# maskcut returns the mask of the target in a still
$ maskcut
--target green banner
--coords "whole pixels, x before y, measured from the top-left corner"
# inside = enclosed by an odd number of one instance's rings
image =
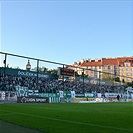
[[[57,94],[53,93],[38,93],[38,96],[41,97],[58,97]]]
[[[6,68],[7,69],[3,68],[4,67],[0,67],[0,73],[4,74],[4,70],[5,69],[5,71],[6,74],[10,74],[20,76],[37,77],[37,72],[35,71],[30,71],[18,69]],[[41,72],[39,72],[38,75],[38,77],[47,78],[51,78],[58,79],[58,75],[57,74],[53,74]]]

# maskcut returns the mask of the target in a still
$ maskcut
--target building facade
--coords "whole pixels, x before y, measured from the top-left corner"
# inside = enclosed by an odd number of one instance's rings
[[[132,82],[133,80],[133,58],[119,58],[118,61],[119,59],[119,64],[120,76],[120,80],[124,82]]]
[[[105,76],[107,79],[107,76],[111,78],[114,78],[119,77],[120,81],[128,82],[132,82],[133,80],[133,57],[118,57],[116,58],[106,58],[91,60],[92,59],[84,60],[84,59],[78,62],[76,62],[71,66],[75,66],[72,68],[80,75],[82,75],[83,71],[85,73],[83,74],[90,76],[88,77],[92,77],[96,79],[100,78],[104,78]],[[84,70],[79,68],[75,68],[75,67],[79,67],[84,68]]]

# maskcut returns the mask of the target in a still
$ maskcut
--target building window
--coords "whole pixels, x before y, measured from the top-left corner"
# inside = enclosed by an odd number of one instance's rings
[[[128,72],[126,75],[127,76],[129,76]]]
[[[128,71],[128,69],[125,70]]]
[[[91,67],[88,67],[88,69],[91,69]]]
[[[130,65],[126,64],[126,68],[127,67]]]
[[[110,66],[108,66],[108,71],[110,68]]]
[[[99,69],[101,69],[101,66],[99,66]]]

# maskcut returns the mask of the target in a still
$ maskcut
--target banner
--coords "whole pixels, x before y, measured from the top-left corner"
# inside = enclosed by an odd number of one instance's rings
[[[63,91],[59,91],[59,95],[61,99],[62,97],[63,99],[64,95]]]
[[[19,97],[24,96],[28,96],[28,87],[18,86],[16,86],[16,90],[18,98]]]
[[[33,97],[17,97],[17,103],[49,103],[49,98]]]
[[[10,91],[9,93],[8,91],[8,95],[7,100],[10,101],[17,101],[17,97],[16,92],[14,92]]]
[[[28,95],[31,96],[38,96],[39,95],[38,92],[40,91],[36,90],[28,90]]]
[[[133,100],[133,93],[131,93],[131,97]]]
[[[12,74],[11,75],[26,76],[27,78],[27,76],[30,77],[37,77],[37,72],[35,71],[30,71],[18,69],[6,68],[6,74],[10,74],[8,75]],[[51,74],[42,72],[38,72],[38,77],[41,78],[39,77],[44,78],[51,78],[58,79],[58,75],[56,74]],[[3,75],[4,73],[4,68],[2,67],[0,67],[0,71]]]
[[[105,93],[105,97],[108,98],[116,98],[118,94],[119,93]]]
[[[36,90],[29,90],[28,87],[20,86],[16,86],[16,92],[18,97],[27,96],[38,96],[38,92],[40,91]]]
[[[85,93],[85,97],[93,98],[94,96],[94,94],[92,93]]]
[[[38,96],[41,97],[57,97],[56,93],[38,93]]]
[[[0,100],[5,100],[6,96],[4,91],[0,91]]]
[[[86,95],[84,94],[77,94],[76,92],[75,97],[84,97]]]
[[[3,100],[8,101],[17,101],[17,97],[16,92],[12,91],[0,91],[0,100],[5,101]]]
[[[75,91],[71,91],[71,98],[75,98]]]

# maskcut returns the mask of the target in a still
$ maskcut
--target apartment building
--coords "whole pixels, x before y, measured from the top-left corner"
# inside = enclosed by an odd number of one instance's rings
[[[105,73],[103,72],[110,73],[110,77],[115,78],[118,74],[119,76],[119,66],[118,59],[116,58],[102,58],[102,72]]]
[[[127,82],[132,82],[133,80],[133,57],[129,58],[125,58],[127,57],[123,58],[118,58],[119,62],[119,68],[120,80],[124,82],[124,81]]]
[[[73,65],[73,66],[78,67],[84,68],[84,74],[90,76],[90,77],[99,78],[99,74],[101,73],[98,73],[102,71],[102,61],[97,59],[93,60],[90,59],[86,60],[82,59],[84,60],[82,60],[79,62],[75,62]],[[74,68],[74,69],[80,76],[82,74],[83,70],[83,69],[78,68]]]
[[[74,66],[84,68],[84,74],[85,74],[91,77],[95,78],[99,78],[99,77],[104,75],[104,73],[110,73],[110,75],[112,78],[119,77],[122,82],[124,80],[126,82],[132,82],[133,80],[133,57],[118,57],[116,58],[106,58],[98,59],[90,60],[92,59],[84,60],[84,59],[78,62],[76,62],[72,65]],[[83,70],[83,69],[78,68],[74,68],[75,71],[80,75],[82,74]],[[119,76],[120,75],[122,76]]]

